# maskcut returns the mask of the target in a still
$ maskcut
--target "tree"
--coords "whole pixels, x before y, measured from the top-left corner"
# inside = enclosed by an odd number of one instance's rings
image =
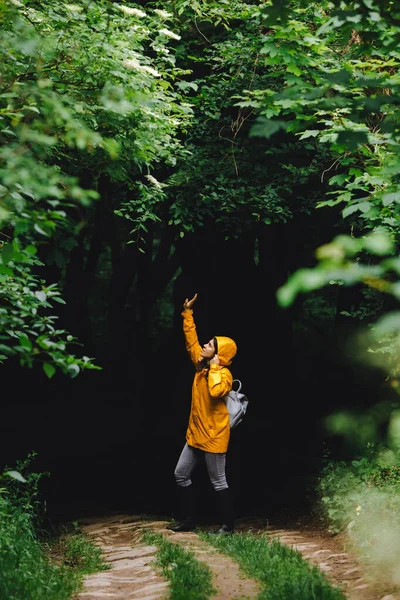
[[[152,166],[163,161],[173,163],[180,151],[179,132],[184,130],[190,117],[190,107],[180,100],[170,84],[177,72],[167,46],[175,34],[164,27],[165,14],[153,10],[150,16],[138,8],[101,1],[89,5],[52,2],[2,4],[1,59],[4,73],[0,98],[2,119],[0,160],[2,247],[0,257],[0,284],[3,307],[0,314],[1,360],[14,355],[25,365],[41,364],[50,378],[57,367],[74,377],[82,368],[99,368],[90,358],[73,356],[69,347],[78,340],[62,327],[57,328],[54,301],[63,303],[57,284],[48,284],[42,276],[44,264],[57,266],[60,281],[65,278],[71,253],[88,243],[87,231],[91,229],[92,253],[99,240],[95,233],[105,233],[94,216],[104,202],[102,220],[111,214],[110,196],[117,186],[123,187],[125,197],[136,212],[132,232],[140,232],[147,220],[156,218],[150,205],[143,210],[141,195]]]

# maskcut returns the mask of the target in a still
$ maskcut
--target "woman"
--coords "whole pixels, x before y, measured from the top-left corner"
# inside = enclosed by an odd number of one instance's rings
[[[197,292],[191,300],[185,299],[182,314],[186,348],[196,370],[192,387],[192,403],[186,435],[186,442],[179,459],[174,473],[178,491],[181,514],[181,518],[175,525],[170,525],[166,528],[173,531],[191,531],[195,529],[194,498],[191,477],[192,472],[200,460],[205,459],[208,475],[214,491],[223,523],[216,533],[225,534],[234,532],[234,519],[230,491],[226,478],[226,453],[228,449],[230,434],[229,416],[224,397],[231,390],[233,377],[228,367],[237,351],[236,343],[229,337],[218,336],[211,339],[201,347],[198,340],[192,307],[197,298]]]

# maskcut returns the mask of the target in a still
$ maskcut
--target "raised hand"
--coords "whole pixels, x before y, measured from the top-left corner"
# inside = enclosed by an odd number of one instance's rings
[[[192,307],[197,298],[197,294],[196,292],[192,299],[188,300],[190,299],[186,298],[183,305],[185,311],[186,310],[190,310]]]

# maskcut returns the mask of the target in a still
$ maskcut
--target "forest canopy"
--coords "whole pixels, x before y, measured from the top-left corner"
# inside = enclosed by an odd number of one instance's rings
[[[25,2],[16,0],[1,2],[1,226],[0,280],[2,303],[0,310],[1,361],[14,356],[24,367],[39,364],[50,378],[57,369],[74,377],[83,369],[94,369],[119,355],[153,343],[158,331],[166,331],[171,320],[171,289],[188,270],[188,257],[194,257],[200,273],[202,261],[195,246],[209,243],[222,259],[246,263],[243,287],[253,290],[268,281],[276,309],[307,304],[304,296],[327,287],[335,290],[316,298],[310,309],[324,321],[327,311],[367,325],[375,337],[368,341],[370,351],[384,356],[381,366],[396,376],[400,319],[395,305],[400,293],[398,248],[399,161],[399,8],[391,1],[329,2],[209,2],[178,0],[167,2]],[[338,302],[343,286],[358,289],[357,301],[341,311]],[[114,332],[123,328],[135,341],[121,342]],[[272,252],[278,257],[274,267],[267,263]],[[288,238],[284,250],[278,242],[282,234]]]

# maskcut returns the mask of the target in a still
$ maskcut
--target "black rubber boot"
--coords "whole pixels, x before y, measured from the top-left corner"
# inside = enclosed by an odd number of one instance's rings
[[[220,534],[224,535],[233,533],[234,529],[234,512],[232,502],[231,493],[229,488],[225,488],[225,489],[215,492],[216,496],[218,509],[223,523],[219,529],[210,533],[216,534]]]
[[[175,523],[167,526],[166,529],[176,532],[186,532],[193,531],[196,527],[194,515],[194,501],[193,486],[190,485],[185,487],[177,486],[178,504],[179,505],[180,519]]]

